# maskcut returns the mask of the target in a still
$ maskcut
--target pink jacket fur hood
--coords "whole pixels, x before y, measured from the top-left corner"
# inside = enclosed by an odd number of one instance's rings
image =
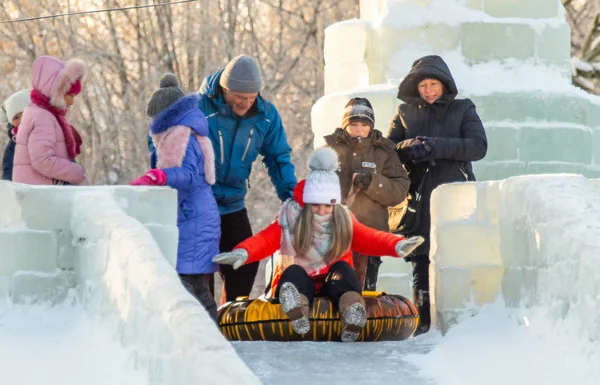
[[[25,109],[17,135],[13,171],[13,181],[22,183],[44,185],[61,184],[65,182],[75,185],[82,183],[84,179],[84,168],[69,159],[64,133],[56,117],[50,112],[34,104],[30,103]],[[58,109],[63,109],[67,108],[64,97],[74,83],[78,80],[83,80],[86,72],[85,65],[81,60],[74,59],[64,63],[59,59],[49,56],[41,56],[35,60],[32,66],[32,87],[50,99],[50,104]]]

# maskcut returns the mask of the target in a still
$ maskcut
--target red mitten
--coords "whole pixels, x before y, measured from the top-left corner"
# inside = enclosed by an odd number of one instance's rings
[[[141,185],[160,186],[164,186],[167,180],[166,175],[164,171],[160,169],[152,169],[146,173],[146,174],[130,183],[130,185]]]

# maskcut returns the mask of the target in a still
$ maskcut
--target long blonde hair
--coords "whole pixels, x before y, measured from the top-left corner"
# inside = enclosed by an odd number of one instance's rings
[[[324,257],[326,262],[330,263],[341,257],[350,249],[353,236],[353,232],[352,221],[350,215],[346,209],[340,205],[333,205],[333,210],[331,219],[332,223],[332,235],[330,247]],[[313,225],[313,220],[314,216],[312,212],[312,204],[305,204],[299,216],[294,229],[294,242],[297,254],[301,255],[305,255],[312,246],[314,232]]]

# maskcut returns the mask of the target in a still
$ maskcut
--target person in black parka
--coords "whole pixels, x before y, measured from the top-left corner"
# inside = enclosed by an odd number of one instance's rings
[[[427,332],[430,326],[429,273],[430,198],[433,190],[441,184],[456,182],[475,181],[471,163],[485,157],[487,150],[487,140],[484,128],[472,101],[468,99],[456,99],[458,90],[449,68],[440,56],[429,55],[415,61],[406,77],[400,83],[397,97],[403,102],[399,105],[388,132],[388,138],[396,144],[397,154],[407,170],[411,182],[410,193],[414,194],[423,178],[421,219],[419,229],[413,235],[422,235],[426,240],[410,257],[413,267],[413,300],[420,313],[420,323],[415,335]]]

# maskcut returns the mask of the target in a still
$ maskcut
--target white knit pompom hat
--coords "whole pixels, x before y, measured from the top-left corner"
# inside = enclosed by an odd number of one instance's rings
[[[341,204],[341,191],[339,178],[336,172],[339,166],[337,154],[334,150],[328,147],[323,147],[314,151],[309,160],[309,168],[311,170],[307,176],[303,192],[303,199],[304,203],[319,204]]]

